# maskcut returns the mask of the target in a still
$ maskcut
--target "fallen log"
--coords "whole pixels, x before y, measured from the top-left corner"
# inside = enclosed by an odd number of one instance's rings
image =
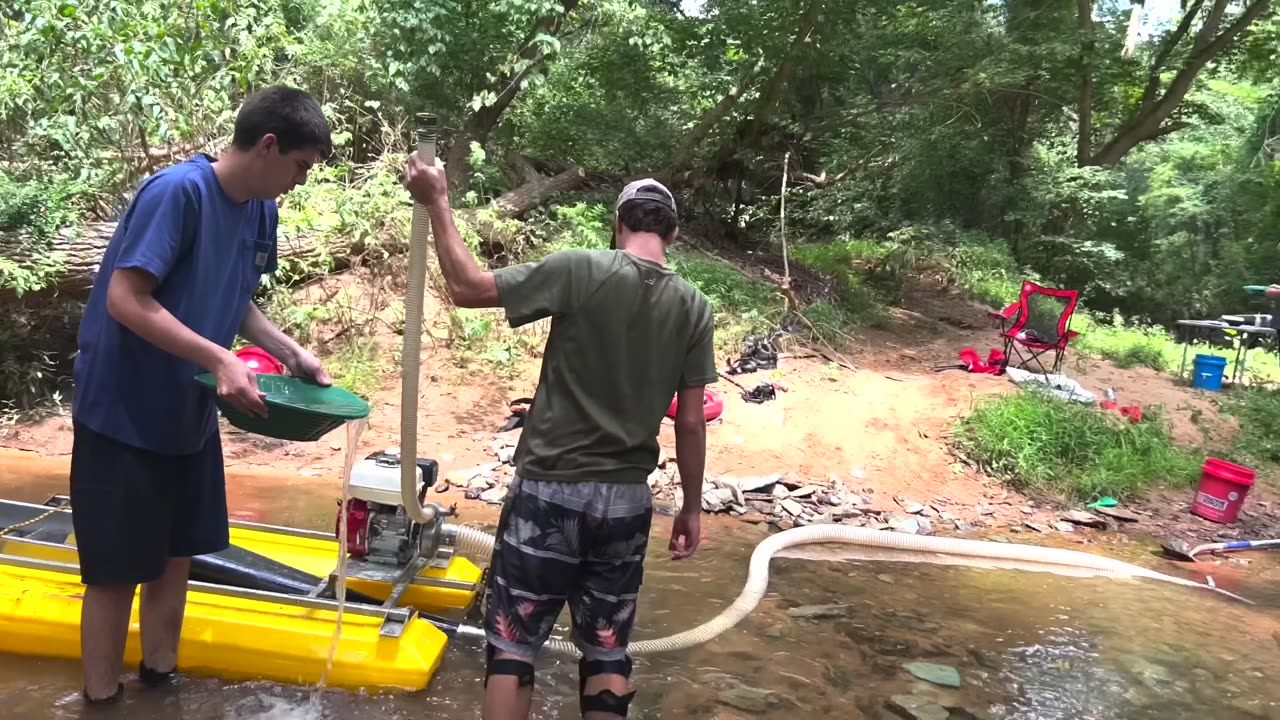
[[[99,222],[86,225],[80,233],[63,232],[51,250],[61,256],[61,268],[55,281],[40,294],[54,293],[75,296],[86,296],[91,288],[106,248],[116,229],[116,222]],[[574,190],[585,182],[587,173],[580,167],[574,166],[553,177],[540,177],[496,198],[485,212],[473,209],[457,211],[458,220],[470,225],[483,237],[502,233],[493,220],[507,220],[517,218],[563,192]],[[367,250],[363,236],[341,233],[321,240],[322,235],[281,236],[277,252],[281,261],[300,260],[322,257],[329,259],[335,269],[341,269]],[[29,262],[30,244],[16,233],[0,232],[0,257],[9,259],[21,265]],[[394,255],[407,249],[407,242],[397,240],[378,247]],[[11,290],[0,290],[0,299],[13,299]]]

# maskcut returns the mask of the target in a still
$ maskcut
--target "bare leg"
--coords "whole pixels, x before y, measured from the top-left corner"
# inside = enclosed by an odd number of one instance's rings
[[[143,585],[140,604],[141,638],[144,664],[152,670],[163,673],[174,670],[176,666],[178,646],[184,617],[186,596],[191,562],[190,558],[168,558],[163,576],[158,579]]]
[[[482,711],[482,720],[527,720],[531,707],[533,687],[519,687],[519,678],[513,675],[492,675],[488,681]],[[495,656],[496,660],[506,659],[519,660],[532,663],[532,659],[498,651]]]
[[[114,586],[91,585],[86,587],[82,603],[81,624],[81,650],[86,694],[92,699],[102,699],[114,695],[118,690],[129,626],[132,604],[136,589],[134,585]]]
[[[600,674],[588,677],[583,691],[583,695],[594,695],[606,690],[612,691],[616,695],[620,697],[630,692],[627,678],[620,674]],[[584,720],[615,720],[624,716],[613,713],[599,712],[589,712],[584,715]]]

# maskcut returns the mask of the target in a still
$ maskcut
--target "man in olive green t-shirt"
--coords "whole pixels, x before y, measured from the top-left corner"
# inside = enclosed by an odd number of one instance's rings
[[[617,200],[613,250],[564,250],[537,262],[485,272],[478,267],[454,226],[443,168],[426,164],[414,154],[407,164],[405,186],[429,211],[440,264],[452,302],[463,307],[502,307],[512,327],[552,317],[538,387],[515,455],[516,473],[501,512],[487,589],[486,617],[487,651],[485,720],[527,719],[534,677],[533,661],[567,600],[570,607],[574,640],[584,656],[580,662],[580,712],[591,720],[624,717],[635,692],[630,690],[631,659],[626,650],[634,619],[653,512],[647,479],[659,460],[658,429],[674,393],[678,397],[675,432],[684,504],[675,519],[669,548],[675,560],[691,556],[698,546],[706,435],[702,389],[718,378],[713,350],[713,319],[708,300],[665,265],[665,252],[678,233],[676,204],[670,192],[653,179],[629,183]]]

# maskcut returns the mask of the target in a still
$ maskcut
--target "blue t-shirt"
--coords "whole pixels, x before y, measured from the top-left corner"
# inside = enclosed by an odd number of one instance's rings
[[[154,346],[113,319],[107,311],[107,290],[113,269],[142,268],[159,279],[153,297],[188,328],[207,339],[229,349],[237,335],[262,274],[276,271],[278,209],[273,201],[236,202],[223,191],[208,156],[200,155],[157,172],[142,183],[106,250],[80,326],[74,376],[73,418],[91,429],[132,446],[171,456],[198,452],[217,429],[217,416],[212,396],[193,381],[205,369]]]

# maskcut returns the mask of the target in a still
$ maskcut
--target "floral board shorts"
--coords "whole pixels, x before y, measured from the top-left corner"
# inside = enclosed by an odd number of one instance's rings
[[[485,628],[489,643],[499,650],[524,658],[532,658],[548,639],[567,600],[570,610],[573,641],[587,660],[618,660],[624,658],[634,622],[652,516],[652,499],[646,483],[546,482],[517,477],[511,483],[499,520],[486,593]]]

